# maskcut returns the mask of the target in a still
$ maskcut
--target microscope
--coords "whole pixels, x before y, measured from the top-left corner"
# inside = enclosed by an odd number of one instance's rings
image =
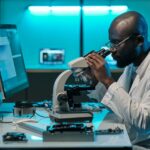
[[[97,53],[103,57],[104,58],[112,52],[108,49],[104,49],[104,48],[98,51],[99,52],[92,51],[86,55],[82,57],[80,57],[68,63],[70,69],[63,72],[58,76],[54,84],[53,91],[52,110],[50,113],[50,116],[51,120],[52,120],[59,123],[68,122],[91,122],[93,117],[92,112],[86,111],[88,110],[83,110],[76,104],[75,104],[73,99],[74,95],[79,95],[80,93],[80,91],[87,90],[92,90],[94,89],[97,82],[89,67],[87,63],[86,58],[90,53]],[[78,84],[80,80],[81,81],[85,84],[66,85],[66,83],[68,79],[71,75],[73,75],[75,79],[75,80]]]

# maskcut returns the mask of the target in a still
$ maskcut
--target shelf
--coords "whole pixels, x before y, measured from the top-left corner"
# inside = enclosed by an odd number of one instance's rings
[[[62,72],[68,69],[68,66],[64,64],[62,65],[44,65],[30,66],[26,67],[27,72],[32,73],[44,73],[51,72],[49,73],[58,72]],[[124,69],[123,68],[119,68],[114,65],[112,65],[110,66],[111,72],[115,73],[119,73],[123,72]]]

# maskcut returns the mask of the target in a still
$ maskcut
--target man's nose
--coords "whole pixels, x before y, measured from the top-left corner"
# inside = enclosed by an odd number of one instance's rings
[[[116,53],[117,51],[118,50],[114,47],[111,47],[110,49],[111,53]]]

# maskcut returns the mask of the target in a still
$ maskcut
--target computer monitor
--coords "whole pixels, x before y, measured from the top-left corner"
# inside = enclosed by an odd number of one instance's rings
[[[28,87],[29,85],[27,75],[25,68],[23,57],[21,49],[19,40],[17,34],[16,25],[0,25],[0,74],[1,92],[2,92],[1,95],[2,99],[8,98],[18,92]]]

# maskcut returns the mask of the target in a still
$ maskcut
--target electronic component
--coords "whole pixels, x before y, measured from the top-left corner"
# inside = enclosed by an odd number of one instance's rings
[[[28,141],[26,135],[24,133],[18,132],[7,132],[7,133],[3,135],[3,142],[6,142],[4,143],[9,142],[27,142]]]
[[[119,134],[123,133],[123,129],[119,128],[121,127],[117,127],[113,129],[111,128],[106,129],[102,130],[96,130],[95,133],[99,135],[112,134]]]
[[[93,127],[91,126],[87,126],[81,123],[77,124],[58,124],[50,126],[47,127],[47,131],[43,132],[43,141],[74,141],[72,142],[81,141],[79,142],[88,141],[94,141],[94,136]]]

